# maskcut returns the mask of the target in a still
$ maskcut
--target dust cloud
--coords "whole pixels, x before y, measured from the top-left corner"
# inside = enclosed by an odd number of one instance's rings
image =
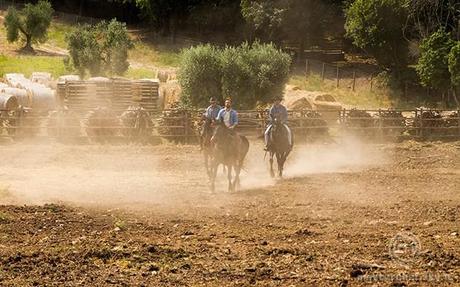
[[[20,144],[2,145],[3,156],[0,165],[0,203],[24,204],[69,203],[79,205],[165,205],[186,204],[190,201],[205,201],[211,205],[214,201],[220,205],[226,203],[215,197],[227,190],[227,180],[221,169],[218,174],[217,187],[218,194],[210,195],[208,180],[205,174],[201,155],[197,146],[174,146],[170,145],[152,146],[124,145],[66,145],[54,143],[53,144]],[[323,145],[297,145],[286,163],[285,178],[300,177],[315,173],[346,172],[384,163],[385,159],[369,147],[354,140],[346,140],[339,144]],[[262,143],[251,142],[250,151],[241,178],[241,188],[245,190],[268,187],[275,184],[280,180],[269,176],[268,155],[265,159]]]

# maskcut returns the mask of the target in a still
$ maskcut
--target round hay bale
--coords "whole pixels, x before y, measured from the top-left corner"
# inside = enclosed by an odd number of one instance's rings
[[[30,106],[30,102],[29,95],[26,90],[18,88],[8,87],[1,88],[0,86],[0,92],[16,96],[18,100],[18,104],[25,107],[29,107]]]
[[[107,141],[116,136],[117,136],[120,128],[120,124],[119,120],[114,112],[107,108],[103,108],[99,107],[87,113],[85,124],[85,129],[88,136],[93,140],[97,142],[103,142]]]
[[[19,107],[19,103],[17,97],[13,95],[4,93],[0,93],[0,110],[4,110],[9,111],[15,110]]]
[[[124,111],[120,117],[123,128],[121,133],[130,140],[145,140],[152,135],[153,123],[151,117],[145,109],[141,107],[130,106],[127,110]]]

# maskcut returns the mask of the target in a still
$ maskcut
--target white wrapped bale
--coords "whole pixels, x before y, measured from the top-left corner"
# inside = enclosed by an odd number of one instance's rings
[[[49,84],[52,80],[52,77],[50,73],[44,72],[33,72],[31,76],[31,80],[32,82],[42,84],[46,86],[49,86]]]
[[[34,87],[31,91],[32,95],[31,100],[31,107],[35,109],[39,109],[48,110],[54,109],[56,104],[55,93],[52,89],[44,87]]]
[[[16,96],[10,94],[0,93],[0,110],[3,111],[9,111],[16,110],[18,107],[19,106],[18,101]]]
[[[17,97],[18,103],[20,105],[25,107],[29,107],[30,105],[29,96],[27,91],[23,89],[10,87],[6,86],[8,87],[0,87],[0,92],[7,94],[13,95]]]
[[[77,75],[63,75],[58,78],[58,83],[65,83],[67,81],[79,81],[80,79],[81,78]]]

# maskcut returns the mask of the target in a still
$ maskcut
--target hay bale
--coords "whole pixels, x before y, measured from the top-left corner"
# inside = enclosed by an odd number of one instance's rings
[[[16,110],[19,106],[18,98],[14,95],[4,93],[0,93],[0,110],[4,110],[9,111]]]
[[[124,111],[120,117],[123,128],[121,133],[130,140],[137,140],[144,141],[148,139],[148,137],[152,135],[153,123],[151,118],[148,112],[142,107],[131,106],[126,110]]]
[[[196,135],[196,131],[198,130],[197,122],[191,111],[181,108],[179,104],[176,103],[171,106],[171,109],[163,111],[159,121],[159,125],[158,130],[159,134],[164,137],[168,140],[177,143],[182,143],[189,142],[189,138],[185,136],[191,136]]]
[[[98,142],[104,142],[113,139],[113,137],[117,136],[120,129],[120,124],[119,120],[116,115],[111,109],[98,107],[91,111],[86,115],[85,124],[85,129],[88,136],[91,140]]]

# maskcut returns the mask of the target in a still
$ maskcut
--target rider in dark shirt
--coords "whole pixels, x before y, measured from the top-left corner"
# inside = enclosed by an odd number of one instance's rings
[[[269,122],[270,122],[264,134],[265,144],[265,150],[268,151],[270,147],[270,132],[272,128],[273,124],[273,120],[274,121],[276,117],[284,126],[287,129],[288,133],[288,137],[289,143],[292,147],[292,134],[290,129],[287,124],[288,119],[288,115],[286,107],[284,107],[281,103],[282,98],[280,97],[275,97],[274,102],[272,106],[269,111]]]

